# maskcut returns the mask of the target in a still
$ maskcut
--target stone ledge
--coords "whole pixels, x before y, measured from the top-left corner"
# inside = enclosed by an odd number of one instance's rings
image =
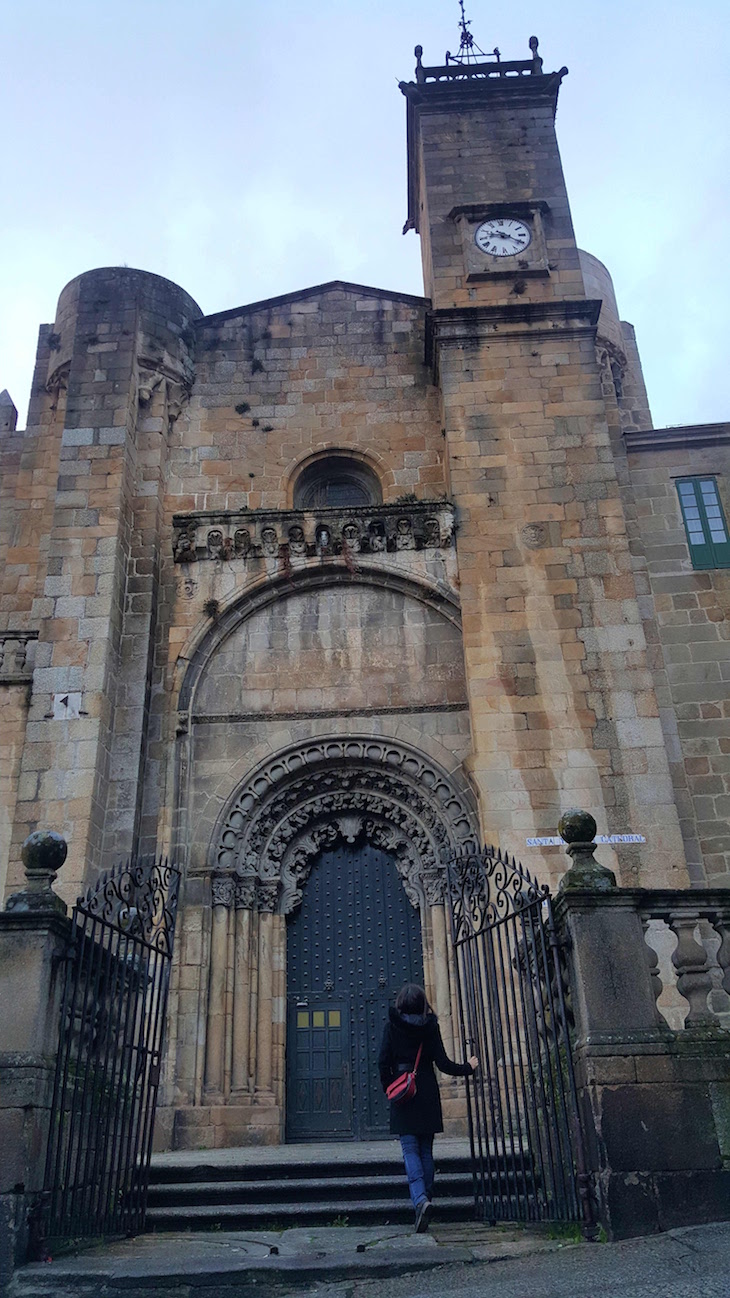
[[[174,515],[173,553],[176,563],[189,563],[203,560],[238,561],[272,558],[286,565],[313,557],[325,558],[335,555],[353,559],[362,554],[373,555],[418,550],[433,550],[454,547],[454,506],[448,500],[395,502],[391,504],[310,510],[268,510],[208,511]]]
[[[643,430],[628,430],[623,434],[627,452],[632,453],[648,451],[689,450],[707,446],[730,445],[730,422]]]

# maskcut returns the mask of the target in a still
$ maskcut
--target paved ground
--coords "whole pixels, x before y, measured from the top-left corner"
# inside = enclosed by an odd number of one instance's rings
[[[434,1228],[430,1235],[417,1237],[405,1228],[373,1229],[349,1227],[258,1233],[219,1233],[145,1236],[21,1270],[13,1284],[17,1298],[79,1298],[229,1298],[406,1298],[610,1298],[727,1298],[730,1294],[730,1223],[673,1231],[664,1235],[614,1244],[584,1244],[551,1239],[546,1232],[478,1228],[467,1226]]]

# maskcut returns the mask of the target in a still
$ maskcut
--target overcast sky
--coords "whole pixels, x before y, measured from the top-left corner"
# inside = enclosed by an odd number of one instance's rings
[[[413,45],[422,43],[427,65],[458,46],[458,0],[120,0],[0,0],[2,181],[0,211],[0,390],[7,385],[24,422],[39,323],[53,321],[57,298],[67,280],[92,267],[123,263],[161,274],[184,286],[207,314],[336,278],[414,293],[423,292],[417,235],[400,236],[405,214],[405,104],[396,82],[413,77]],[[467,0],[475,37],[485,50],[498,44],[505,59],[529,57],[528,38],[536,33],[547,71],[569,65],[558,108],[558,132],[578,242],[609,265],[622,315],[636,326],[656,426],[730,419],[727,316],[730,299],[728,109],[730,3],[645,0],[518,2],[499,5]]]

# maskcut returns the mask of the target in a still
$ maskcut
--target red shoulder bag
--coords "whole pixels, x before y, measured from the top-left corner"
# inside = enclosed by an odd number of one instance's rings
[[[423,1047],[422,1042],[418,1050],[413,1069],[398,1076],[386,1089],[386,1095],[389,1101],[396,1103],[402,1103],[416,1096],[416,1076]]]

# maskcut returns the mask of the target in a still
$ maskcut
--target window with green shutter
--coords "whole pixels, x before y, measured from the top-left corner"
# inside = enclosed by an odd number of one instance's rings
[[[694,477],[677,481],[677,488],[689,545],[689,550],[693,567],[699,569],[730,567],[730,538],[714,477]]]

